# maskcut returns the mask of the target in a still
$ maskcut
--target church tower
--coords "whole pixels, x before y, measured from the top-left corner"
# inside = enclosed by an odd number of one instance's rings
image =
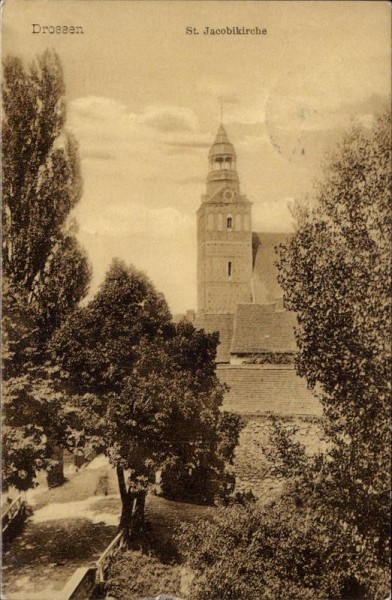
[[[210,149],[208,157],[209,169],[207,177],[206,194],[202,196],[202,203],[197,212],[197,234],[198,252],[197,279],[198,315],[219,314],[235,314],[238,304],[252,302],[252,253],[251,202],[241,193],[236,164],[236,154],[232,145],[229,141],[224,126],[220,125],[216,138]]]

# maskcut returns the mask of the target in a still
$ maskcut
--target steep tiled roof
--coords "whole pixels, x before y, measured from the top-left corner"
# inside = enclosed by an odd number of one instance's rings
[[[254,365],[219,365],[217,369],[218,376],[221,381],[228,384],[230,389],[224,398],[223,409],[238,412],[242,414],[259,414],[274,413],[278,415],[302,415],[317,416],[321,415],[321,405],[311,391],[307,388],[306,381],[298,376],[293,367]]]
[[[234,322],[234,333],[230,353],[239,354],[248,354],[264,352],[296,352],[296,345],[293,328],[296,324],[296,318],[294,313],[282,310],[276,310],[274,305],[246,304],[239,304],[237,310]]]
[[[217,349],[217,354],[216,363],[229,362],[230,358],[230,349],[233,333],[233,325],[234,315],[230,314],[203,314],[196,316],[195,327],[199,329],[204,329],[206,332],[211,333],[215,331],[219,331],[220,337],[220,342]]]
[[[275,265],[277,258],[275,248],[288,242],[292,234],[286,233],[252,233],[253,267],[253,285],[255,298],[254,301],[258,303],[270,303],[283,296],[283,292],[277,280],[278,271]]]

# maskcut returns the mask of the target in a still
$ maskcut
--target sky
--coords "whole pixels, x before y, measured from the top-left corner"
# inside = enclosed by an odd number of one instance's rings
[[[315,2],[295,1],[283,2],[140,0],[7,0],[3,9],[3,54],[19,55],[27,64],[47,47],[55,48],[64,66],[67,106],[67,127],[79,141],[84,194],[74,213],[80,228],[78,236],[91,261],[93,272],[91,295],[101,283],[113,257],[118,257],[145,272],[166,298],[174,314],[196,307],[196,212],[205,189],[208,150],[216,135],[223,102],[223,122],[239,157],[237,163],[242,192],[252,201],[253,231],[291,231],[293,226],[289,203],[312,195],[314,181],[321,177],[325,157],[354,122],[369,127],[390,94],[390,5],[386,2]],[[267,29],[266,36],[202,35],[205,28],[243,27]],[[84,34],[32,34],[32,24],[82,26]],[[186,27],[196,27],[201,35],[186,35]]]

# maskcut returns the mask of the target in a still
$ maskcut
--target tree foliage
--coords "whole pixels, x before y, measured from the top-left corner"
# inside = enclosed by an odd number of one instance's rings
[[[60,437],[61,426],[59,417],[63,403],[61,395],[55,390],[54,383],[56,369],[42,363],[42,346],[40,342],[40,330],[36,323],[36,314],[28,302],[28,292],[12,285],[6,276],[3,280],[3,381],[2,389],[3,393],[2,413],[3,421],[3,487],[14,486],[23,491],[33,486],[37,471],[49,468],[53,465],[50,455],[49,437],[56,431]]]
[[[319,512],[309,512],[305,507],[299,507],[294,499],[287,495],[273,506],[261,507],[255,502],[224,508],[219,508],[212,523],[204,520],[181,526],[182,532],[179,537],[183,551],[195,575],[190,594],[190,600],[290,600],[323,600],[327,598],[346,600],[356,600],[360,598],[383,600],[388,589],[388,572],[375,562],[372,546],[359,535],[357,529],[338,521],[330,513],[329,517]]]
[[[3,267],[4,271],[3,294],[3,417],[4,423],[3,484],[25,489],[32,486],[37,471],[51,466],[50,441],[54,436],[61,440],[63,433],[62,406],[61,397],[55,387],[56,369],[48,363],[47,344],[53,333],[74,309],[87,292],[90,270],[85,253],[80,248],[75,236],[75,226],[69,221],[69,213],[81,197],[81,179],[76,141],[65,129],[66,114],[64,82],[60,60],[54,52],[46,51],[26,70],[18,57],[7,57],[4,62],[3,76]]]
[[[297,365],[300,374],[305,376],[312,387],[318,386],[325,417],[325,432],[333,446],[328,470],[330,478],[341,493],[334,501],[345,517],[370,535],[372,527],[375,540],[381,536],[385,543],[388,532],[390,451],[389,444],[389,417],[391,346],[390,338],[391,320],[390,293],[391,214],[390,197],[391,181],[390,116],[386,113],[379,117],[371,131],[353,129],[331,160],[325,181],[319,187],[316,206],[301,216],[297,232],[289,246],[281,252],[281,282],[285,292],[286,307],[297,312],[298,321],[297,338],[299,349]]]
[[[43,325],[51,331],[75,306],[86,293],[90,274],[86,258],[66,224],[69,214],[81,197],[82,186],[77,145],[75,139],[65,128],[66,115],[65,92],[62,69],[59,57],[53,52],[47,50],[26,70],[18,57],[7,57],[4,62],[4,74],[3,99],[4,115],[2,144],[3,148],[3,269],[13,284],[21,286],[29,291],[29,302],[36,307]]]
[[[312,207],[298,209],[297,231],[286,248],[281,248],[279,266],[286,308],[296,311],[298,320],[296,334],[299,351],[296,360],[298,371],[317,392],[323,407],[323,433],[327,450],[309,457],[302,446],[292,440],[286,430],[276,422],[274,435],[276,468],[287,480],[285,491],[277,503],[263,510],[258,504],[221,509],[212,528],[200,522],[182,532],[183,550],[196,574],[191,600],[262,599],[384,599],[389,592],[390,534],[389,488],[390,484],[389,411],[390,385],[390,266],[391,214],[390,208],[391,166],[389,117],[387,113],[379,117],[370,131],[354,128],[331,158]]]
[[[228,420],[220,412],[224,389],[216,378],[214,361],[218,337],[194,329],[192,325],[185,323],[173,324],[165,301],[145,275],[115,259],[99,292],[87,306],[76,311],[54,338],[52,348],[63,377],[63,383],[74,398],[74,435],[106,453],[117,470],[123,506],[121,526],[128,536],[143,526],[144,504],[147,489],[155,480],[155,473],[159,470],[167,474],[166,487],[170,486],[168,474],[180,473],[181,490],[197,483],[205,490],[209,482],[215,491],[224,474],[226,461],[230,460],[237,437],[227,441]]]
[[[53,338],[52,346],[56,352],[56,358],[67,376],[66,384],[70,393],[94,393],[102,395],[112,392],[120,392],[123,387],[123,380],[131,374],[136,361],[141,354],[142,347],[162,332],[163,328],[170,320],[170,313],[163,296],[157,293],[149,280],[132,267],[127,268],[121,261],[114,260],[100,289],[87,306],[77,309]]]

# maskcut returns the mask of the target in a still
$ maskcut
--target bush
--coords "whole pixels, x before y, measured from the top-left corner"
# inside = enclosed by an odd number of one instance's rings
[[[195,573],[190,596],[191,600],[286,600],[324,600],[329,597],[338,600],[361,599],[380,600],[386,598],[388,587],[388,571],[378,568],[373,547],[352,528],[343,524],[339,527],[333,518],[329,519],[318,513],[299,508],[292,499],[285,497],[272,507],[262,508],[255,502],[218,509],[213,523],[201,520],[193,524],[183,525],[179,538],[182,550],[189,566]]]
[[[179,595],[181,583],[181,567],[176,564],[165,564],[159,561],[156,557],[142,554],[141,552],[127,551],[116,559],[112,564],[106,586],[106,594],[122,600],[139,600],[143,597],[152,597],[163,593]]]

